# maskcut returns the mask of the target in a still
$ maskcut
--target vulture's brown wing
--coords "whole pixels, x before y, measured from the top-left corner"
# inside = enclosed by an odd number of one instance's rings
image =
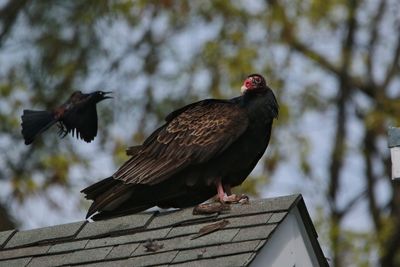
[[[114,179],[120,180],[127,184],[144,184],[153,185],[163,181],[175,173],[190,165],[200,164],[209,160],[223,151],[242,134],[246,130],[248,123],[246,112],[236,104],[228,101],[205,100],[188,106],[173,113],[167,117],[167,123],[155,131],[134,154],[113,176]]]

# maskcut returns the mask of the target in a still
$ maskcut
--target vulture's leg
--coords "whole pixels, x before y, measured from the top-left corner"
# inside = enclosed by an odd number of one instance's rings
[[[242,203],[242,201],[247,201],[249,200],[248,196],[247,196],[243,194],[239,195],[239,196],[235,194],[232,194],[231,187],[229,184],[226,184],[225,187],[225,191],[227,195],[228,196],[224,196],[224,202],[235,203]]]
[[[230,185],[227,185],[223,186],[220,178],[218,178],[216,182],[217,190],[217,200],[221,202],[222,203],[243,203],[248,202],[249,198],[249,197],[243,194],[242,194],[239,196],[235,194],[232,194]],[[225,193],[226,191],[227,195],[225,195]],[[224,188],[225,186],[225,190],[224,192]]]
[[[225,194],[224,189],[222,185],[220,177],[219,179],[218,177],[216,185],[217,187],[217,192],[218,198],[221,203],[224,203],[225,202],[224,197],[225,199]]]
[[[230,206],[225,205],[225,201],[224,200],[226,197],[220,178],[218,178],[215,183],[217,190],[217,194],[212,198],[213,202],[201,204],[197,205],[193,210],[193,215],[204,214],[211,214],[216,212],[220,212],[227,209]]]
[[[231,187],[229,184],[226,184],[225,187],[225,191],[227,195],[225,196],[224,197],[224,202],[237,203],[239,200],[237,195],[236,194],[232,194]]]

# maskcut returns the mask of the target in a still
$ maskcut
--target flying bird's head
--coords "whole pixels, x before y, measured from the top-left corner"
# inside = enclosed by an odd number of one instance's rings
[[[112,96],[108,95],[112,93],[113,92],[105,91],[96,91],[92,93],[93,97],[94,98],[96,103],[102,101],[102,100],[112,98]]]
[[[249,90],[249,91],[252,90],[262,88],[267,88],[266,82],[264,78],[264,77],[259,74],[250,74],[245,80],[241,88],[241,92],[244,93]]]

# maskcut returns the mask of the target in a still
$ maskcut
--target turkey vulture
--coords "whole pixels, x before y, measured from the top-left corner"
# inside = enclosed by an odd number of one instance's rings
[[[76,133],[76,137],[82,139],[87,142],[91,142],[97,134],[97,117],[96,104],[104,99],[111,98],[108,94],[112,92],[95,91],[94,93],[85,94],[80,91],[75,91],[65,103],[51,111],[46,111],[24,110],[21,117],[22,121],[22,133],[26,145],[31,144],[37,136],[58,122],[60,127],[59,134],[61,137],[65,137],[69,133]]]
[[[142,211],[154,206],[158,206],[162,208],[182,208],[196,205],[208,199],[217,194],[220,201],[227,201],[231,199],[230,188],[241,184],[251,172],[266,150],[270,137],[273,120],[278,116],[278,105],[272,90],[267,86],[264,78],[258,74],[252,74],[246,78],[241,89],[243,95],[229,100],[208,99],[193,103],[170,113],[166,118],[165,124],[156,130],[146,139],[142,145],[133,147],[127,151],[131,156],[112,176],[96,183],[82,190],[87,199],[94,200],[87,214],[87,218],[91,216],[93,220],[105,219]],[[225,197],[225,191],[230,195]]]

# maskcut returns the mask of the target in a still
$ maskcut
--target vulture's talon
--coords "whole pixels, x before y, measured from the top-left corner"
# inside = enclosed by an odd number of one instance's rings
[[[249,197],[246,195],[242,194],[240,195],[232,194],[228,196],[224,196],[223,201],[226,203],[235,204],[239,203],[243,204],[247,204],[249,201]]]

